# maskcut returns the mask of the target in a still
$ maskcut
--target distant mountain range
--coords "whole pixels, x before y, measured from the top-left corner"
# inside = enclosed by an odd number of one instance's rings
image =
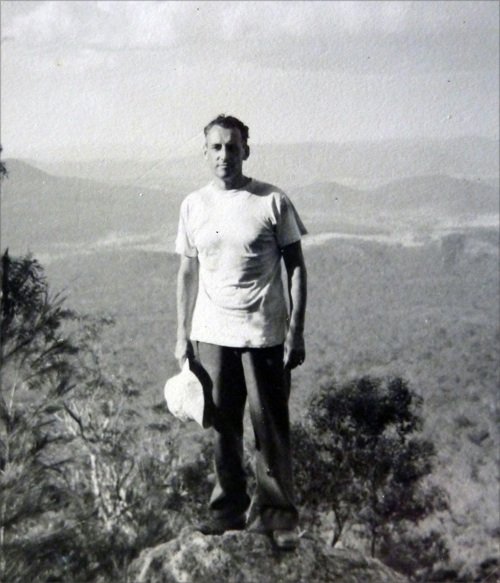
[[[1,248],[8,246],[16,253],[35,252],[89,245],[155,244],[170,247],[175,236],[180,202],[188,191],[206,182],[207,175],[197,184],[182,170],[188,166],[178,165],[174,170],[184,176],[183,181],[176,189],[175,171],[164,182],[164,189],[145,188],[141,185],[120,185],[110,182],[98,181],[79,177],[57,176],[41,170],[23,161],[13,159],[5,161],[9,175],[2,183],[1,214]],[[437,225],[467,224],[487,216],[490,222],[498,219],[499,191],[480,176],[473,179],[459,178],[438,174],[398,178],[378,187],[363,190],[332,181],[317,181],[287,190],[312,233],[360,229],[387,232],[395,228],[431,228]]]
[[[174,196],[163,191],[139,187],[120,186],[74,177],[60,177],[51,175],[19,160],[5,160],[9,176],[2,182],[1,215],[2,248],[8,245],[15,249],[30,249],[35,250],[51,245],[73,244],[94,242],[106,237],[150,234],[155,231],[169,228],[177,222],[178,206],[183,195]]]
[[[439,175],[399,179],[371,190],[358,190],[335,183],[318,183],[290,190],[291,196],[306,222],[319,223],[325,228],[334,221],[338,223],[357,224],[390,229],[399,226],[431,227],[446,224],[467,224],[476,222],[480,217],[499,216],[499,190],[479,179],[473,180],[460,179]]]
[[[477,137],[464,137],[447,140],[392,140],[376,142],[278,144],[251,144],[251,154],[245,169],[248,175],[279,185],[285,189],[320,182],[336,182],[358,188],[372,188],[397,179],[417,176],[442,175],[470,178],[481,177],[483,181],[489,181],[498,186],[499,166],[499,141]],[[35,163],[40,168],[56,175],[76,176],[87,179],[153,188],[185,193],[202,185],[209,179],[201,152],[178,159],[138,160],[99,160],[80,162],[54,160],[45,164]]]

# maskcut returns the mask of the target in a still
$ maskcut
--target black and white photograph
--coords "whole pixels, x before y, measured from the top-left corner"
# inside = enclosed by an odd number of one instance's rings
[[[0,0],[0,280],[0,583],[495,583],[500,581],[499,411],[500,351],[500,3],[495,0],[203,0]]]

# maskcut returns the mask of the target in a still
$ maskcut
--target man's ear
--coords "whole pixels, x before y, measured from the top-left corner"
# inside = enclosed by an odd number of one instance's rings
[[[243,160],[247,160],[249,158],[250,154],[250,147],[246,144],[245,143],[244,150],[244,155]]]
[[[203,150],[203,155],[205,159],[207,158],[208,148],[207,150],[207,146],[208,145],[204,144],[203,148],[202,152]]]

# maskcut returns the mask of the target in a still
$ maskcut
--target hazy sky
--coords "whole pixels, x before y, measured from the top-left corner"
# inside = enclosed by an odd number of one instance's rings
[[[29,157],[49,160],[56,155],[67,159],[106,156],[170,157],[190,152],[199,145],[201,128],[220,112],[235,114],[249,125],[253,142],[343,141],[397,137],[443,137],[467,135],[499,136],[499,3],[495,1],[343,2],[263,2],[31,1],[1,1],[1,137],[5,157]]]

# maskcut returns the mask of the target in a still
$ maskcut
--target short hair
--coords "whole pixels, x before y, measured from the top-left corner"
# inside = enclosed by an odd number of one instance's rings
[[[226,129],[237,129],[240,133],[244,144],[247,145],[249,137],[249,128],[245,124],[235,117],[231,116],[228,116],[224,114],[220,114],[214,119],[208,123],[204,129],[204,133],[205,137],[206,137],[213,126],[218,126],[222,127]]]

